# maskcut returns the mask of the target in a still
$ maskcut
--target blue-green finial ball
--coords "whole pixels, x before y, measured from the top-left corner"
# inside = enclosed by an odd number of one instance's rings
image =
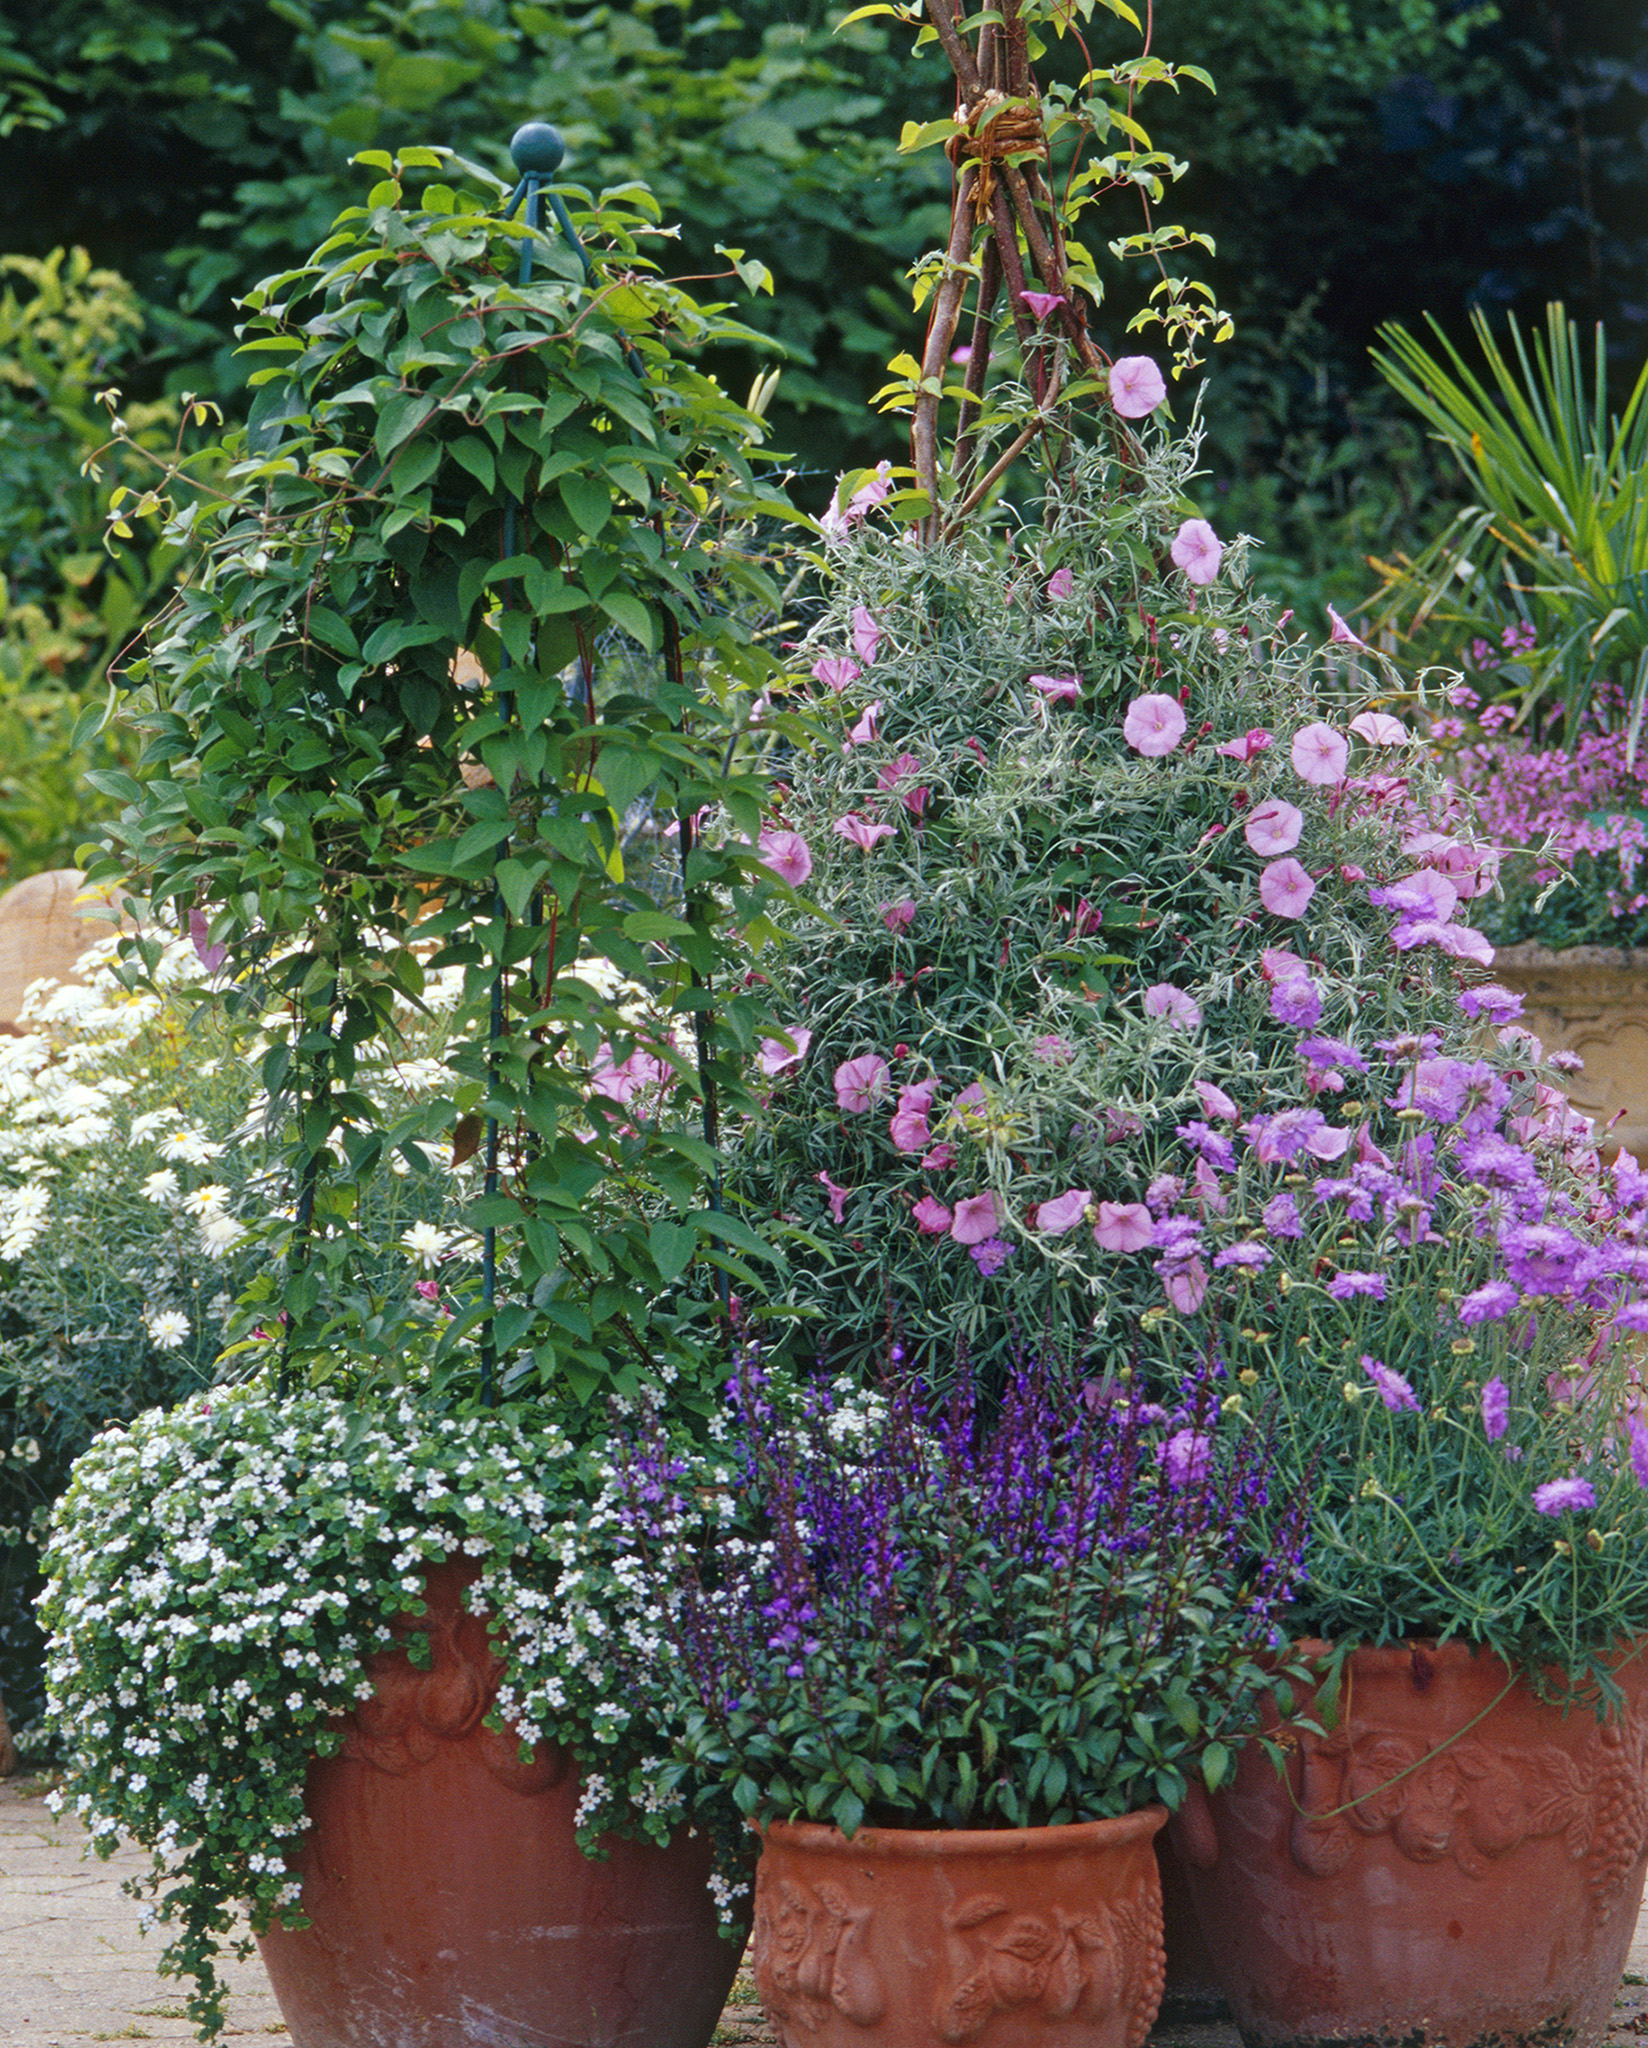
[[[550,176],[559,169],[565,157],[565,144],[558,130],[548,122],[535,120],[524,124],[513,135],[509,151],[517,169],[521,174],[534,173]]]

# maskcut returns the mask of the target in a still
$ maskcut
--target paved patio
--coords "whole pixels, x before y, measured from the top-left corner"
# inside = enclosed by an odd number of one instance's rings
[[[139,1932],[134,1904],[119,1890],[122,1880],[146,1867],[142,1852],[125,1846],[106,1862],[81,1857],[85,1834],[71,1815],[56,1819],[44,1805],[45,1779],[24,1777],[0,1781],[0,2048],[64,2048],[87,2041],[193,2042],[179,1985],[154,1974],[159,1940]],[[230,2039],[289,2038],[256,1959],[224,1966],[232,1989],[227,2030]],[[1633,1947],[1609,2048],[1641,2048],[1648,2026],[1648,1918],[1645,1911]],[[773,2042],[745,1975],[739,1981],[715,2038],[722,2048],[753,2048]],[[1153,2048],[1239,2048],[1238,2036],[1226,2026],[1158,2029]]]

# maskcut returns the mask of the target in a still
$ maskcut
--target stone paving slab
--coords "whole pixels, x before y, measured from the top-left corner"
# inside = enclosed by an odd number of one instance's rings
[[[154,1973],[161,1938],[140,1931],[135,1904],[119,1889],[123,1879],[147,1868],[143,1852],[125,1845],[105,1863],[82,1855],[86,1835],[72,1816],[54,1817],[44,1804],[47,1780],[25,1777],[0,1781],[0,2048],[70,2048],[86,2042],[146,2041],[177,2044],[193,2042],[181,1986]],[[221,1966],[230,1985],[227,2036],[245,2042],[291,2040],[256,1958]],[[1648,2039],[1648,1913],[1638,1923],[1608,2048],[1643,2048]],[[776,2037],[762,2015],[746,1970],[740,1975],[715,2036],[716,2048],[772,2048]],[[1239,2036],[1227,2025],[1159,2026],[1150,2048],[1240,2048]]]

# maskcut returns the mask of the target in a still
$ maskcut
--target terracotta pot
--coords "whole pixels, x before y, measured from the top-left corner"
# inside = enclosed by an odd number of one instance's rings
[[[1160,1889],[1151,1842],[1167,1815],[1154,1807],[1115,1820],[1026,1830],[930,1831],[866,1827],[849,1840],[831,1826],[774,1823],[766,1832],[757,1873],[752,1957],[756,1987],[784,2048],[911,2048],[986,2040],[989,2048],[1141,2048],[1155,2017],[1163,1984]]]
[[[1648,1161],[1648,954],[1588,945],[1556,952],[1530,943],[1497,948],[1492,978],[1525,995],[1524,1020],[1549,1050],[1574,1050],[1585,1059],[1584,1070],[1563,1083],[1573,1107],[1594,1120],[1598,1139],[1608,1153],[1620,1148]]]
[[[720,1937],[707,1884],[711,1856],[706,1840],[681,1836],[669,1849],[612,1839],[608,1860],[586,1859],[573,1839],[579,1777],[559,1751],[540,1743],[525,1762],[514,1739],[482,1725],[503,1671],[482,1621],[462,1608],[459,1590],[477,1574],[471,1564],[450,1563],[429,1571],[426,1618],[402,1617],[399,1634],[428,1630],[434,1661],[421,1671],[397,1648],[372,1660],[375,1695],[347,1720],[342,1753],[311,1765],[306,1792],[312,1826],[295,1861],[310,1929],[264,1935],[259,1947],[296,2048],[707,2048],[736,1970],[740,1947]]]
[[[0,895],[0,1025],[9,1030],[38,1028],[16,1024],[28,988],[37,978],[77,984],[79,958],[89,945],[130,927],[129,920],[118,926],[92,913],[98,902],[110,903],[119,891],[106,888],[83,893],[83,871],[69,869],[47,871],[28,877]]]
[[[1291,1727],[1280,1736],[1290,1753],[1285,1780],[1256,1743],[1244,1747],[1233,1783],[1212,1800],[1195,1793],[1173,1823],[1173,1845],[1185,1872],[1199,1929],[1248,2048],[1402,2044],[1402,2048],[1587,2047],[1604,2039],[1638,1913],[1648,1852],[1648,1666],[1639,1652],[1617,1670],[1629,1707],[1613,1723],[1546,1705],[1500,1661],[1456,1644],[1358,1650],[1348,1661],[1337,1726],[1326,1736]]]

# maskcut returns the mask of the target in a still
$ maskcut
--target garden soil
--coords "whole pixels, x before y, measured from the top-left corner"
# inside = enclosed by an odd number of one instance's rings
[[[84,2042],[192,2043],[179,1985],[154,1974],[159,1938],[139,1932],[134,1904],[121,1893],[121,1881],[146,1867],[142,1852],[125,1845],[106,1862],[84,1854],[86,1835],[72,1817],[54,1818],[43,1802],[50,1783],[37,1775],[0,1781],[0,2048],[66,2048]],[[259,1963],[252,1961],[224,1966],[231,1987],[226,2040],[289,2039]],[[1639,1923],[1609,2040],[1610,2048],[1643,2048],[1648,2041],[1648,1918]],[[770,2048],[775,2037],[763,2021],[746,1973],[741,1973],[714,2039],[719,2048]],[[1225,2026],[1158,2028],[1151,2048],[1239,2048],[1237,2035]]]

